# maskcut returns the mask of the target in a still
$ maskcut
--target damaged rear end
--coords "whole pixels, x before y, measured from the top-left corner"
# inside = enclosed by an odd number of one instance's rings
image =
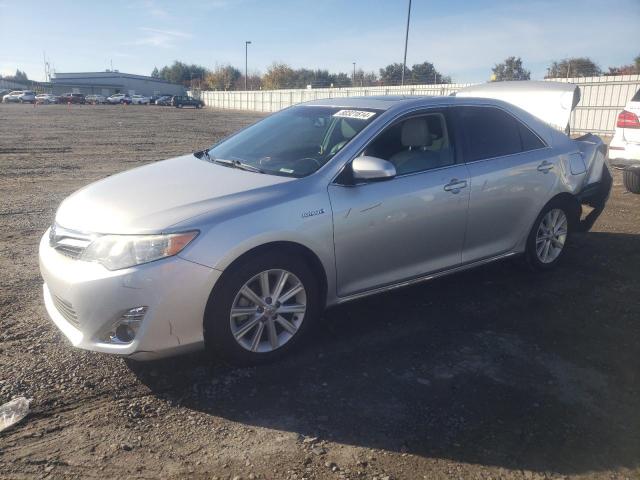
[[[578,104],[581,97],[579,86],[569,83],[542,81],[513,81],[509,82],[495,82],[468,87],[457,92],[455,96],[498,99],[516,106],[544,122],[552,133],[553,146],[566,153],[559,156],[562,166],[560,175],[566,191],[572,195],[575,200],[578,211],[582,213],[582,206],[590,207],[588,214],[580,220],[579,228],[583,231],[588,231],[604,209],[612,187],[612,178],[607,163],[607,147],[600,137],[590,133],[576,138],[571,138],[570,124],[571,114]]]
[[[582,231],[588,231],[602,212],[609,197],[612,185],[612,177],[606,163],[607,147],[599,136],[587,134],[572,140],[579,150],[579,154],[571,156],[570,170],[573,177],[577,177],[578,181],[575,187],[574,194],[581,205],[589,205],[592,209],[581,221]]]

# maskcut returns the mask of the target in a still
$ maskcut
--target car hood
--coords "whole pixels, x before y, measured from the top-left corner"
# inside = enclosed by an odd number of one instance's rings
[[[504,82],[494,82],[466,87],[457,92],[455,96],[462,97],[491,98],[506,101],[530,113],[556,129],[563,131],[569,123],[571,113],[580,100],[580,89],[575,84],[549,81],[506,81]]]
[[[222,207],[242,203],[269,196],[270,187],[296,179],[251,172],[214,164],[191,155],[187,155],[158,162],[114,175],[89,185],[77,191],[63,201],[56,214],[56,223],[67,229],[90,233],[130,234],[135,233],[152,233],[165,231],[175,224]]]

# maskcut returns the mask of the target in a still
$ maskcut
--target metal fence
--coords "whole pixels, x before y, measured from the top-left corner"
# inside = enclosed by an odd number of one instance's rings
[[[319,99],[354,96],[399,95],[445,96],[471,85],[472,83],[393,86],[310,89],[239,91],[201,91],[198,96],[210,107],[223,109],[246,110],[265,112],[273,112],[301,102]],[[640,75],[624,75],[620,76],[611,76],[553,79],[548,80],[578,84],[581,90],[581,100],[571,117],[571,131],[577,133],[591,132],[608,135],[613,134],[617,116],[631,98],[640,88]]]
[[[580,78],[549,79],[553,81],[573,83],[579,86],[581,91],[581,100],[572,114],[571,121],[571,131],[577,133],[593,133],[609,135],[613,134],[618,115],[633,96],[640,88],[640,75],[621,75],[617,76],[583,77]]]
[[[21,82],[16,82],[12,80],[0,79],[0,90],[31,90],[37,93],[44,91],[44,85],[40,82],[28,80]]]
[[[263,112],[273,112],[298,103],[319,99],[356,96],[393,95],[422,95],[431,96],[448,95],[472,84],[447,84],[425,85],[334,88],[302,89],[270,90],[242,91],[200,91],[200,97],[206,105],[215,108],[258,111]]]

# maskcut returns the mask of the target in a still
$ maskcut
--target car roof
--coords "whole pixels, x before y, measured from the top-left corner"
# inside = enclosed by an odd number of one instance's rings
[[[448,105],[452,103],[453,97],[427,96],[386,95],[378,96],[366,96],[340,97],[314,100],[303,103],[302,105],[315,106],[327,106],[357,108],[367,108],[381,110],[386,110],[400,105],[407,106],[414,104],[417,106],[430,105]]]

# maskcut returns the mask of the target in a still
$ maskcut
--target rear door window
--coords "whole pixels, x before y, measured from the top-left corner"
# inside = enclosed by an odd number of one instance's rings
[[[536,134],[531,131],[528,127],[521,123],[516,121],[519,126],[519,131],[521,139],[522,145],[522,150],[525,151],[533,150],[545,147],[545,145]]]
[[[465,139],[464,143],[465,159],[468,162],[509,155],[544,147],[543,142],[526,126],[505,111],[495,107],[471,106],[457,108],[457,120]]]

